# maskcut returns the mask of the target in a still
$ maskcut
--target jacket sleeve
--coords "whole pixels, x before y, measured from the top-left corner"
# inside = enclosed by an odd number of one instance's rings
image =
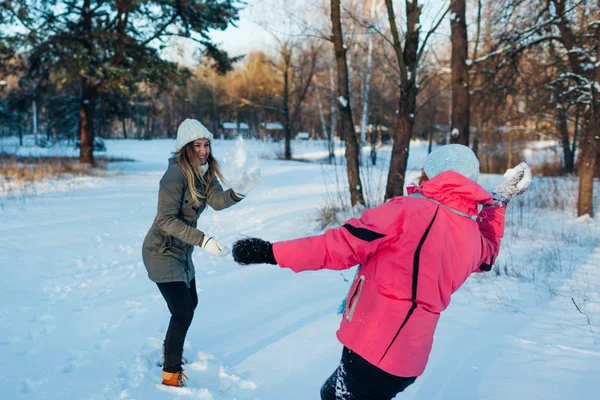
[[[368,258],[386,245],[401,233],[401,225],[398,221],[402,210],[400,197],[375,208],[367,210],[359,219],[354,218],[349,220],[340,228],[327,230],[324,234],[292,240],[274,243],[273,250],[275,258],[279,266],[291,269],[296,272],[322,269],[343,270],[365,262]]]
[[[212,181],[209,189],[207,192],[207,204],[212,208],[217,211],[222,210],[231,206],[241,201],[241,198],[237,197],[232,189],[229,189],[224,191],[221,185],[215,177]]]
[[[481,236],[481,243],[482,253],[479,267],[475,272],[486,272],[490,271],[499,253],[501,240],[504,234],[504,228],[506,207],[503,205],[493,205],[484,207],[479,214],[477,219]]]
[[[157,223],[160,228],[166,233],[191,245],[199,245],[203,239],[204,235],[200,230],[188,225],[179,218],[184,195],[187,185],[185,177],[182,171],[178,168],[169,168],[161,179],[159,189]]]

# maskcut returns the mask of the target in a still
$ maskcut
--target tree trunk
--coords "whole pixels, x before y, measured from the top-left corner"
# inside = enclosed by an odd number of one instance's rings
[[[328,132],[327,125],[325,119],[324,112],[319,91],[317,91],[317,102],[322,131],[322,136],[320,136],[324,139],[328,139]]]
[[[330,116],[331,120],[330,127],[330,134],[328,139],[329,159],[329,163],[335,163],[335,137],[337,117],[336,111],[335,88],[335,80],[333,71],[333,67],[329,69],[330,79]]]
[[[561,106],[557,104],[557,119],[559,132],[562,139],[563,152],[564,166],[564,171],[567,175],[573,173],[574,167],[574,158],[571,153],[571,146],[570,137],[567,120],[566,110]]]
[[[284,140],[285,146],[284,144],[285,151],[284,158],[287,160],[291,160],[292,157],[291,146],[292,129],[290,125],[289,113],[288,113],[284,111]]]
[[[494,154],[495,150],[493,146],[494,146],[494,141],[492,135],[493,127],[492,123],[489,119],[486,123],[487,148],[487,173],[495,173],[494,158]]]
[[[400,74],[400,91],[396,131],[395,132],[389,172],[386,187],[385,199],[403,195],[410,140],[412,136],[416,106],[416,98],[418,91],[416,84],[416,76],[419,53],[419,25],[421,9],[416,0],[406,3],[407,30],[404,42],[405,47],[403,51],[397,26],[392,0],[385,0],[390,28],[393,38],[393,45]]]
[[[352,96],[353,82],[352,58],[353,58],[354,37],[356,21],[355,18],[350,18],[348,29],[349,34],[348,39],[346,43],[346,63],[348,71],[348,82],[349,96]],[[355,13],[356,9],[356,0],[351,0],[350,8],[349,9],[350,13]],[[347,99],[349,104],[352,104],[352,98],[348,97]],[[343,35],[342,37],[342,42],[344,42]],[[341,6],[341,0],[340,3]]]
[[[582,142],[582,152],[579,169],[579,178],[578,217],[587,214],[594,218],[593,200],[594,202],[594,181],[596,170],[596,165],[600,148],[600,93],[598,93],[596,86],[600,80],[600,65],[596,64],[594,72],[594,76],[596,83],[592,82],[590,85],[591,97],[591,108],[590,117],[586,125],[586,130],[584,138]],[[600,56],[600,23],[596,23],[596,54]],[[598,9],[596,17],[600,21],[600,0],[598,0]]]
[[[578,217],[587,214],[594,217],[593,202],[594,197],[593,192],[594,178],[596,170],[597,152],[597,145],[599,140],[594,138],[598,129],[597,125],[600,121],[595,121],[592,115],[586,125],[586,130],[582,146],[581,157],[579,167],[579,182],[578,205]]]
[[[368,123],[368,109],[370,89],[370,84],[372,65],[373,41],[372,37],[369,38],[367,57],[367,67],[365,75],[364,90],[361,121],[360,140],[361,144],[366,142],[366,131]]]
[[[428,153],[426,154],[430,154],[432,152],[433,140],[433,134],[434,130],[432,126],[430,124],[429,128],[428,137]]]
[[[593,83],[590,85],[591,95],[591,115],[586,125],[586,130],[582,144],[582,150],[579,171],[579,175],[580,181],[579,186],[578,209],[578,217],[587,214],[593,217],[594,215],[593,203],[594,197],[594,180],[598,156],[598,152],[600,148],[600,125],[599,107],[600,101],[599,96]],[[597,50],[600,55],[600,24],[597,24],[596,30]],[[600,66],[595,66],[595,77],[596,81],[600,82]]]
[[[580,110],[579,106],[577,106],[576,113],[574,128],[573,140],[572,140],[570,153],[571,159],[570,157],[570,162],[573,166],[573,173],[575,170],[575,156],[577,152],[577,143],[579,134],[580,124]]]
[[[481,114],[480,114],[477,119],[477,129],[475,137],[473,139],[473,144],[472,149],[475,155],[479,158],[481,139],[479,139],[483,137],[483,123]]]
[[[290,119],[289,96],[289,77],[290,71],[291,55],[284,46],[282,53],[285,65],[283,77],[284,79],[283,96],[283,108],[284,130],[285,153],[284,158],[287,160],[291,160],[292,156],[291,151],[291,143],[292,129],[290,125]]]
[[[405,101],[400,100],[400,111],[397,118],[397,125],[395,133],[389,172],[386,187],[385,200],[390,199],[396,196],[401,196],[404,192],[405,176],[409,152],[410,140],[412,135],[413,123],[408,111],[408,106]]]
[[[37,108],[37,104],[36,100],[33,100],[32,105],[32,122],[34,138],[34,142],[36,146],[37,146],[39,142],[38,139],[38,125]]]
[[[509,169],[513,167],[513,144],[514,130],[511,129],[509,132],[508,145],[508,152],[506,169]]]
[[[466,0],[452,0],[450,8],[452,17],[451,18],[452,66],[452,113],[451,142],[461,144],[468,146],[469,142],[470,117],[469,110],[470,103],[468,69],[466,64],[468,47],[466,21]]]
[[[340,112],[343,136],[345,140],[345,150],[351,206],[354,206],[358,204],[365,205],[365,203],[359,171],[359,159],[357,138],[355,133],[350,101],[348,74],[348,67],[346,61],[346,50],[343,43],[342,29],[340,15],[340,0],[331,0],[331,14],[333,39],[337,66],[338,78],[338,108]]]
[[[79,128],[80,142],[80,163],[87,164],[94,164],[93,148],[94,142],[94,111],[97,94],[97,88],[88,78],[84,77],[82,79],[82,93],[80,107],[80,124]]]
[[[370,84],[372,71],[373,49],[373,32],[369,32],[369,36],[367,54],[367,64],[365,73],[364,88],[361,122],[360,139],[360,143],[366,143],[366,130],[368,123],[368,110],[370,90]],[[373,21],[375,17],[376,9],[376,4],[374,0],[371,0],[370,7],[370,20]]]
[[[94,75],[94,66],[90,65],[87,72],[81,79],[81,85],[80,120],[79,132],[80,138],[80,163],[85,164],[94,164],[93,150],[94,140],[94,114],[95,104],[98,92],[98,88],[90,77]],[[91,0],[84,0],[82,11],[82,25],[84,33],[82,40],[89,60],[91,61],[94,51],[92,40],[92,20],[94,11],[91,8]]]
[[[124,139],[125,139],[129,138],[127,136],[127,131],[125,119],[124,117],[121,122],[122,122],[122,128]]]

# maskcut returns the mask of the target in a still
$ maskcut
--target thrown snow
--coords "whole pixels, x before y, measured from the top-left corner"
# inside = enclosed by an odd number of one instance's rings
[[[220,158],[220,163],[222,166],[224,175],[228,185],[235,188],[240,187],[249,176],[256,176],[261,177],[259,156],[252,150],[247,148],[245,140],[240,136],[235,142],[235,147],[231,150],[226,150]]]
[[[526,163],[522,162],[513,168],[507,170],[503,176],[504,180],[503,184],[499,185],[494,189],[494,193],[498,196],[499,199],[504,199],[509,200],[524,192],[531,185],[532,179],[532,173],[530,168]]]

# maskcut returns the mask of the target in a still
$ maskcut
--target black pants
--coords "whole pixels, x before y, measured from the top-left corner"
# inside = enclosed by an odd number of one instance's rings
[[[192,321],[195,309],[198,303],[198,299],[195,280],[196,279],[192,279],[189,289],[185,282],[157,283],[158,288],[166,301],[171,315],[170,321],[165,340],[165,347],[164,352],[165,357],[163,370],[167,372],[178,372],[182,370],[181,362],[185,338]]]
[[[340,364],[334,372],[327,380],[321,388],[321,400],[391,400],[399,393],[403,391],[415,381],[417,377],[411,377],[407,378],[394,376],[372,365],[357,354],[344,347]]]

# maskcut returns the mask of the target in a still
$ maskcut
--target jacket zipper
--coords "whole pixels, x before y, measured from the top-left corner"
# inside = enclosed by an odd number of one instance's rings
[[[349,322],[351,321],[357,305],[359,299],[363,289],[365,279],[365,275],[361,275],[359,279],[355,289],[351,297],[349,298],[346,310],[346,321]]]
[[[436,218],[439,210],[439,205],[432,219],[419,242],[419,243],[415,252],[413,263],[412,286],[412,291],[411,300],[412,304],[406,316],[398,330],[390,343],[380,359],[379,363],[384,359],[387,353],[394,343],[398,336],[401,331],[407,323],[409,319],[417,307],[416,299],[417,295],[418,282],[418,278],[420,263],[420,255],[422,247],[425,241]]]

